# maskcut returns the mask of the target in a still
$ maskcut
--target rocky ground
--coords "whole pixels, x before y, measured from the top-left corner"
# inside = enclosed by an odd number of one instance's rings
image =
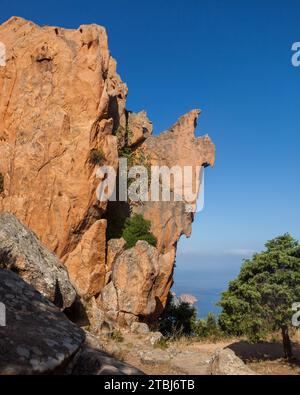
[[[0,214],[0,300],[5,310],[0,327],[0,375],[13,374],[87,374],[100,375],[107,374],[122,375],[145,374],[226,375],[283,374],[300,374],[300,339],[294,336],[295,363],[287,363],[282,360],[282,347],[279,341],[251,345],[240,339],[231,339],[220,342],[198,342],[185,339],[178,341],[168,341],[158,332],[151,332],[145,323],[134,322],[125,330],[116,330],[116,325],[110,326],[89,325],[84,327],[71,321],[71,312],[69,307],[77,298],[76,293],[61,262],[41,244],[33,232],[10,214]]]
[[[153,343],[158,334],[137,334],[124,332],[113,339],[105,334],[96,337],[106,351],[127,363],[131,364],[145,373],[151,375],[171,374],[176,375],[184,374],[191,375],[223,374],[230,375],[244,374],[281,375],[300,375],[300,335],[294,336],[294,351],[296,359],[291,364],[282,358],[282,347],[280,341],[272,341],[255,345],[249,343],[244,340],[234,338],[220,341],[195,341],[184,338],[178,341],[163,342]]]

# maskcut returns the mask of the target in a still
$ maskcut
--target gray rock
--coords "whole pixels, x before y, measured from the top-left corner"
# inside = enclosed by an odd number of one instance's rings
[[[162,350],[156,349],[154,350],[140,353],[140,361],[145,364],[150,365],[166,364],[169,363],[171,358],[168,352]]]
[[[144,373],[130,365],[122,362],[110,356],[106,353],[102,351],[88,347],[85,347],[83,351],[79,355],[72,372],[73,375],[143,375]]]
[[[131,326],[131,330],[133,333],[142,334],[148,334],[150,331],[148,325],[145,323],[137,322],[133,322]]]
[[[79,350],[85,338],[83,331],[68,320],[61,311],[32,287],[11,271],[0,269],[0,301],[5,305],[6,313],[6,326],[0,326],[0,375],[18,375],[53,374],[63,372],[64,368]],[[10,299],[10,295],[15,296]]]
[[[40,243],[36,235],[20,222],[14,215],[8,213],[0,214],[0,268],[5,269],[9,269],[19,274],[21,278],[32,286],[57,306],[63,309],[72,305],[76,296],[75,290],[70,282],[66,269],[56,256]]]
[[[236,355],[231,349],[227,348],[225,349],[221,349],[217,350],[211,359],[210,364],[209,370],[209,374],[214,375],[257,375],[257,373],[248,368],[242,360],[238,357]]]
[[[149,342],[150,340],[150,344],[154,346],[154,345],[162,339],[163,339],[163,336],[161,332],[152,332],[150,335]]]

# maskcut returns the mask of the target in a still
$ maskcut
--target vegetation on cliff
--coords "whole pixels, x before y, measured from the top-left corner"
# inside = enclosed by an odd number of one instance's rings
[[[2,173],[0,173],[0,194],[4,192],[4,177]]]
[[[103,162],[105,158],[104,152],[100,149],[93,149],[90,151],[89,160],[90,164],[94,166],[103,164]]]
[[[151,225],[150,221],[144,219],[143,215],[137,215],[137,214],[132,217],[126,219],[124,227],[122,236],[126,242],[126,249],[134,247],[137,241],[141,240],[146,241],[152,246],[156,246],[157,240],[155,236],[150,232]]]

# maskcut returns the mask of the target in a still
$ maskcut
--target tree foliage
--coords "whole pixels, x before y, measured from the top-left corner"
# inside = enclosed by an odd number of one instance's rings
[[[288,234],[285,234],[265,243],[266,251],[254,254],[252,259],[245,260],[238,277],[230,283],[228,290],[222,294],[219,304],[223,309],[219,318],[220,328],[230,334],[239,335],[246,335],[253,341],[258,341],[264,338],[268,332],[282,330],[285,357],[291,357],[291,346],[288,331],[292,324],[292,307],[293,303],[300,301],[300,244]]]
[[[182,336],[186,336],[196,338],[219,338],[223,336],[218,324],[217,319],[213,313],[208,313],[207,317],[203,319],[197,319],[197,309],[192,305],[177,298],[175,299],[170,292],[166,307],[160,319],[160,323],[159,330],[166,336],[172,338],[179,338]]]
[[[210,312],[205,319],[201,319],[193,321],[193,330],[194,336],[201,338],[219,338],[223,336],[224,335],[220,329],[216,316],[212,313]]]
[[[151,225],[151,221],[145,220],[143,216],[139,214],[138,214],[126,219],[122,235],[126,242],[126,249],[134,247],[137,241],[142,240],[147,241],[151,245],[156,246],[157,242],[156,238],[150,231]]]
[[[194,324],[197,319],[197,313],[195,308],[191,305],[185,302],[180,301],[176,304],[173,295],[169,293],[167,302],[166,307],[160,319],[160,331],[165,335],[169,337],[179,337],[183,335],[188,336],[193,334]]]

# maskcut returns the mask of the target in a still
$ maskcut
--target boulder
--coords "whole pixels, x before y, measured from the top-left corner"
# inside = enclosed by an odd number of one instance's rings
[[[213,356],[210,361],[209,374],[214,375],[256,375],[258,374],[246,366],[244,362],[230,349],[226,348],[227,349],[221,349],[217,350]]]
[[[153,346],[158,343],[158,342],[164,338],[164,337],[161,332],[151,332],[150,335],[149,340],[151,345]]]
[[[69,279],[67,270],[57,257],[41,244],[35,234],[18,220],[14,215],[7,213],[2,213],[0,216],[0,267],[9,269],[19,274],[22,279],[33,286],[37,290],[61,309],[71,306],[75,299],[76,293]]]
[[[157,349],[155,349],[151,351],[145,351],[147,352],[142,351],[138,354],[140,354],[140,360],[143,364],[150,365],[167,364],[170,362],[171,358],[170,354],[166,351]]]
[[[151,246],[145,241],[138,241],[135,247],[128,250],[124,250],[117,258],[112,269],[112,279],[103,290],[99,297],[99,304],[107,311],[115,311],[120,320],[124,320],[123,313],[135,316],[148,316],[155,312],[156,306],[155,291],[153,285],[159,273],[158,266],[158,253],[155,247]],[[119,318],[119,312],[122,312]]]
[[[24,281],[16,274],[11,271],[0,269],[0,301],[5,306],[6,316],[6,326],[0,326],[0,375],[29,375],[62,373],[66,367],[80,349],[85,337],[83,331],[68,320],[64,314],[55,306],[31,286]]]
[[[133,333],[142,334],[148,334],[150,331],[148,325],[146,323],[138,322],[134,322],[131,326],[131,330]]]
[[[111,356],[103,351],[88,347],[85,347],[83,351],[80,354],[76,362],[71,374],[76,375],[143,375],[144,373],[138,369],[128,364],[122,362]]]

